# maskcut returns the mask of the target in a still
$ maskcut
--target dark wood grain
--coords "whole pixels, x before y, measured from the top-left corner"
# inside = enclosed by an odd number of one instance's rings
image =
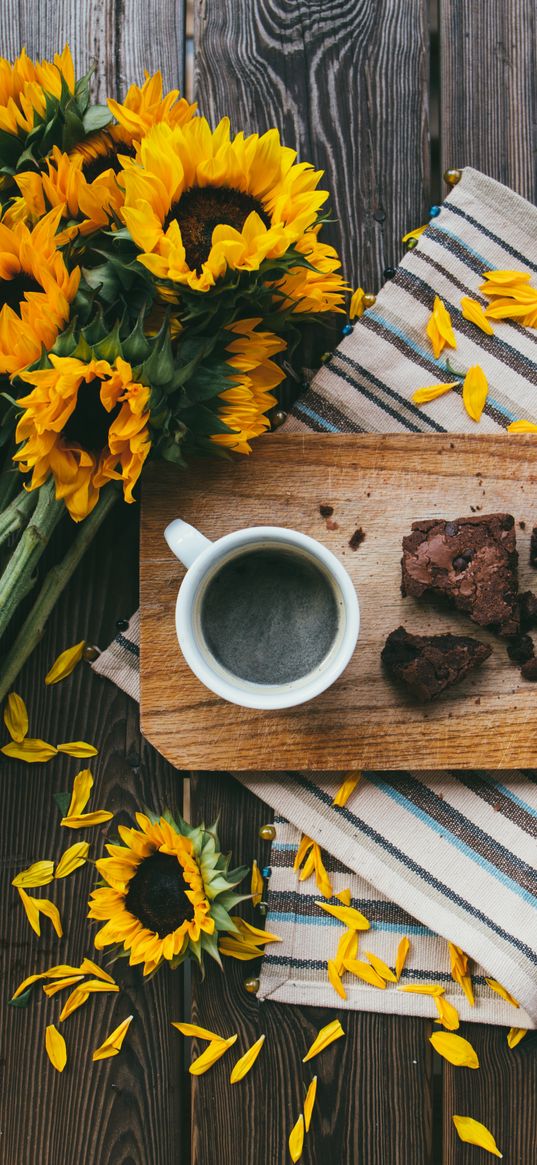
[[[444,1142],[443,1165],[480,1165],[495,1159],[482,1150],[461,1142],[456,1134],[452,1119],[453,1114],[470,1116],[486,1125],[492,1133],[507,1165],[532,1165],[537,1159],[537,1035],[531,1031],[515,1049],[509,1049],[507,1043],[507,1029],[469,1023],[461,1033],[472,1043],[478,1055],[480,1066],[478,1070],[454,1068],[446,1064],[444,1068]],[[516,1026],[518,1012],[510,1007],[509,1020]]]
[[[277,125],[286,143],[299,151],[299,156],[325,171],[324,183],[332,191],[332,208],[337,220],[325,233],[341,251],[344,272],[350,283],[375,290],[381,283],[383,268],[397,262],[402,252],[400,236],[412,225],[420,222],[429,202],[429,154],[427,121],[428,73],[427,3],[423,0],[352,0],[262,0],[196,0],[195,90],[203,112],[213,120],[230,113],[234,130],[260,131]]]
[[[537,115],[537,18],[534,0],[487,0],[484,4],[471,0],[440,0],[441,92],[441,135],[443,168],[474,166],[494,178],[512,187],[532,202],[537,201]]]
[[[77,1161],[93,1165],[177,1165],[188,1160],[185,1082],[169,1022],[183,1013],[182,976],[166,972],[144,986],[140,973],[120,961],[115,971],[122,988],[118,996],[96,997],[61,1025],[68,1047],[69,1063],[60,1077],[49,1064],[44,1051],[44,1029],[60,1014],[60,996],[46,1001],[39,987],[27,1010],[8,1009],[5,1003],[23,977],[58,962],[77,962],[86,954],[92,957],[95,925],[86,920],[88,893],[96,878],[92,864],[35,894],[51,897],[61,909],[65,935],[58,941],[45,918],[40,940],[31,931],[11,880],[16,872],[38,858],[55,858],[75,840],[88,838],[92,860],[103,853],[104,840],[142,804],[158,808],[181,805],[181,777],[140,738],[136,705],[83,663],[70,678],[50,689],[42,680],[57,652],[83,637],[104,647],[114,633],[116,619],[130,614],[137,601],[137,514],[118,507],[79,569],[50,621],[45,637],[18,680],[17,689],[28,703],[32,733],[49,740],[85,739],[99,747],[99,755],[90,763],[95,778],[92,805],[110,808],[117,814],[110,826],[75,833],[61,828],[53,793],[69,789],[74,775],[87,763],[59,756],[46,765],[26,765],[1,758],[2,812],[0,823],[1,886],[0,909],[2,1008],[2,1080],[0,1162],[7,1165],[72,1165]],[[121,1055],[93,1065],[90,1054],[123,1018],[131,1013],[135,1016]]]
[[[431,1153],[432,1098],[430,1047],[427,1040],[431,1024],[420,1020],[258,1002],[244,990],[244,978],[252,973],[251,964],[225,960],[225,977],[211,968],[204,983],[193,981],[194,1009],[198,1022],[226,1034],[239,1033],[237,1044],[207,1076],[193,1079],[193,1130],[192,1165],[207,1165],[214,1160],[216,1139],[218,1144],[218,1165],[236,1165],[238,1159],[250,1165],[287,1165],[287,1138],[301,1110],[305,1088],[314,1074],[318,1074],[318,1101],[304,1152],[304,1165],[325,1165],[329,1160],[347,1165],[411,1165],[433,1165]],[[212,776],[196,777],[192,787],[196,810],[210,820],[220,813],[220,834],[224,849],[232,845],[234,857],[250,864],[254,856],[262,866],[268,859],[268,845],[257,836],[260,825],[271,820],[272,811],[223,774],[218,781]],[[338,1015],[347,1035],[315,1060],[304,1066],[301,1060],[319,1029]],[[236,1059],[263,1032],[267,1039],[254,1069],[239,1085],[229,1086],[229,1074]],[[245,906],[244,915],[260,926],[259,914]]]

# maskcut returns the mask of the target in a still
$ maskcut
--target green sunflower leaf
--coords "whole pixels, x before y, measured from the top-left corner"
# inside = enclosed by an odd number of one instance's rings
[[[86,134],[90,134],[102,129],[112,121],[112,116],[107,106],[96,104],[88,107],[84,113],[82,120],[84,130]]]
[[[30,1001],[33,985],[32,985],[15,999],[8,1000],[8,1006],[16,1008],[26,1008]]]

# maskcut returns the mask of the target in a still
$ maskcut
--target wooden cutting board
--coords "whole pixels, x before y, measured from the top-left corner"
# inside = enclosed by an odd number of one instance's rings
[[[400,595],[401,541],[414,520],[432,516],[455,518],[479,512],[509,511],[517,522],[521,590],[537,588],[537,573],[529,565],[529,537],[537,518],[537,447],[533,436],[371,435],[291,435],[275,433],[257,443],[253,456],[227,461],[206,460],[195,463],[187,473],[157,462],[144,477],[141,554],[141,724],[145,737],[178,768],[199,770],[372,769],[496,768],[537,767],[537,686],[522,680],[519,669],[508,661],[505,645],[455,612],[441,611]],[[359,641],[352,661],[334,686],[310,703],[285,711],[259,712],[228,704],[208,691],[186,666],[176,640],[174,614],[176,595],[185,570],[167,548],[162,531],[174,517],[182,517],[213,539],[240,527],[266,524],[297,528],[320,540],[340,558],[352,577],[360,599],[362,623]],[[384,676],[379,653],[388,633],[402,623],[414,633],[456,632],[474,634],[493,646],[493,655],[473,675],[426,707],[417,706]],[[353,532],[361,525],[366,538],[355,552],[348,545]],[[328,524],[318,510],[321,503],[335,507]]]

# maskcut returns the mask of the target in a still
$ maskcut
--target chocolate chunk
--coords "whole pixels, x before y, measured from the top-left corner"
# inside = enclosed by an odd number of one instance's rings
[[[521,666],[521,673],[524,679],[533,682],[537,681],[537,657],[533,657]]]
[[[529,635],[525,634],[514,637],[508,642],[507,649],[508,656],[513,662],[520,663],[525,663],[535,655],[533,641]]]
[[[530,541],[530,564],[535,567],[537,567],[537,526],[533,528]]]
[[[334,512],[334,507],[330,505],[326,504],[320,504],[319,509],[320,515],[324,518],[328,518],[332,516]]]
[[[365,533],[361,527],[355,530],[348,543],[351,549],[354,550],[358,549],[366,537]]]
[[[419,701],[426,702],[438,696],[441,692],[462,680],[468,673],[490,656],[492,648],[471,637],[448,634],[429,636],[413,635],[400,626],[388,636],[381,655],[384,666],[393,678],[406,685]]]
[[[513,518],[510,514],[499,513],[490,515],[465,517],[452,521],[429,519],[413,523],[411,534],[403,538],[402,593],[415,598],[430,594],[443,599],[465,613],[476,623],[506,637],[518,635],[519,623],[516,535]]]
[[[519,599],[520,622],[521,628],[524,631],[537,627],[537,597],[532,591],[527,591],[520,594]]]

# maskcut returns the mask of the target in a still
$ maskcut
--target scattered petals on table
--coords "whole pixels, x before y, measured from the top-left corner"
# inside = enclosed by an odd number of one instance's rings
[[[60,879],[66,877],[85,864],[89,850],[89,843],[85,841],[75,843],[62,854],[56,866],[54,875],[55,879]]]
[[[41,860],[32,864],[14,877],[12,881],[12,885],[17,888],[21,887],[27,889],[35,888],[49,884],[53,880],[54,874],[54,863],[50,860]]]
[[[478,365],[474,365],[469,368],[464,380],[462,397],[464,406],[469,417],[476,422],[480,420],[486,401],[488,393],[488,381],[482,368]]]
[[[63,978],[69,975],[78,973],[80,968],[65,964],[60,964],[52,967],[45,971],[28,976],[21,982],[11,998],[13,1000],[17,999],[20,995],[24,993],[28,987],[32,986],[40,980],[48,978]]]
[[[119,992],[119,986],[116,984],[110,984],[101,980],[87,980],[75,988],[67,999],[62,1010],[59,1017],[59,1021],[62,1022],[81,1006],[85,1004],[91,995],[96,993]]]
[[[29,896],[23,888],[18,887],[18,892],[25,910],[30,925],[39,938],[41,933],[40,920],[40,914],[42,913],[49,917],[58,937],[62,938],[63,932],[60,916],[58,909],[49,899],[40,899]]]
[[[43,983],[43,992],[47,997],[51,997],[62,990],[73,986],[78,982],[82,981],[84,977],[83,974],[69,976],[63,979],[52,980],[50,983]]]
[[[401,242],[407,242],[411,239],[418,239],[425,231],[430,223],[427,223],[423,225],[408,232],[401,237]]]
[[[509,1031],[507,1037],[507,1041],[509,1048],[514,1049],[527,1034],[527,1029],[512,1027]]]
[[[65,827],[74,828],[81,828],[96,825],[109,821],[113,816],[110,811],[98,810],[84,814],[84,810],[88,802],[93,785],[93,778],[89,768],[78,773],[74,780],[71,799],[67,814],[61,820],[60,824]]]
[[[280,937],[264,929],[257,928],[239,916],[231,915],[232,922],[235,924],[240,935],[248,942],[255,946],[263,946],[272,942],[279,942],[283,941]]]
[[[257,861],[254,859],[252,863],[251,878],[251,882],[250,886],[252,902],[255,907],[261,902],[264,886],[264,881],[259,868]]]
[[[82,741],[73,741],[56,745],[58,752],[80,759],[90,758],[98,754],[98,749],[94,746]]]
[[[353,293],[350,301],[349,310],[349,320],[352,321],[359,318],[363,315],[365,308],[364,302],[365,291],[359,286]]]
[[[98,1048],[92,1053],[92,1060],[97,1061],[117,1055],[121,1049],[126,1035],[132,1021],[134,1015],[130,1015],[118,1025]]]
[[[321,1052],[333,1042],[345,1035],[344,1031],[339,1020],[333,1020],[321,1029],[309,1049],[306,1055],[303,1059],[304,1064]]]
[[[429,1038],[430,1043],[438,1054],[453,1065],[475,1069],[479,1068],[479,1059],[471,1043],[463,1037],[447,1032],[434,1032]]]
[[[460,1025],[459,1018],[459,1014],[456,1008],[443,996],[435,996],[435,1002],[439,1015],[439,1019],[435,1020],[435,1023],[440,1024],[450,1031],[454,1031],[458,1029]]]
[[[215,1064],[237,1040],[239,1035],[235,1034],[225,1040],[220,1039],[212,1041],[202,1054],[191,1063],[189,1069],[190,1074],[197,1076],[203,1074]]]
[[[56,659],[50,669],[45,678],[45,683],[47,686],[55,684],[71,675],[78,663],[82,658],[85,646],[85,640],[80,642],[62,652]]]
[[[305,1098],[303,1107],[305,1127],[305,1131],[308,1132],[311,1124],[312,1114],[316,1098],[317,1088],[317,1076],[314,1076],[308,1088]]]
[[[57,755],[57,751],[56,747],[40,739],[25,737],[21,742],[13,741],[2,747],[0,751],[6,756],[30,763],[44,763],[50,760],[53,756]]]
[[[290,1156],[293,1163],[297,1162],[301,1159],[304,1143],[304,1117],[301,1113],[296,1123],[290,1133],[288,1143]]]
[[[85,956],[80,967],[80,971],[85,974],[91,974],[98,978],[99,978],[108,983],[115,985],[115,981],[112,976],[92,960]]]
[[[243,1079],[253,1066],[263,1046],[266,1037],[263,1033],[258,1039],[244,1054],[236,1063],[230,1075],[230,1083],[234,1084]]]
[[[501,1159],[503,1155],[499,1150],[493,1137],[489,1130],[480,1122],[469,1116],[465,1116],[453,1115],[452,1119],[459,1137],[464,1142],[469,1143],[482,1148]]]
[[[519,1004],[509,991],[493,978],[485,978],[485,981],[490,988],[503,999],[516,1008],[519,1008]]]
[[[196,1024],[187,1022],[171,1021],[171,1025],[177,1029],[185,1037],[201,1039],[210,1042],[214,1041],[221,1042],[227,1038],[220,1035]]]
[[[397,980],[399,980],[403,971],[410,948],[410,942],[407,936],[405,936],[399,941],[397,952],[395,966],[395,972]]]
[[[337,919],[350,929],[360,931],[370,929],[370,922],[362,913],[353,907],[337,906],[327,903],[315,901],[315,905],[327,912]]]
[[[48,1057],[51,1063],[57,1071],[61,1073],[65,1068],[67,1061],[67,1055],[66,1044],[61,1032],[60,1034],[53,1023],[46,1028],[45,1035],[45,1046]]]
[[[8,732],[13,741],[20,743],[27,736],[29,725],[28,714],[24,700],[16,692],[12,692],[8,695],[4,709],[4,722]]]

